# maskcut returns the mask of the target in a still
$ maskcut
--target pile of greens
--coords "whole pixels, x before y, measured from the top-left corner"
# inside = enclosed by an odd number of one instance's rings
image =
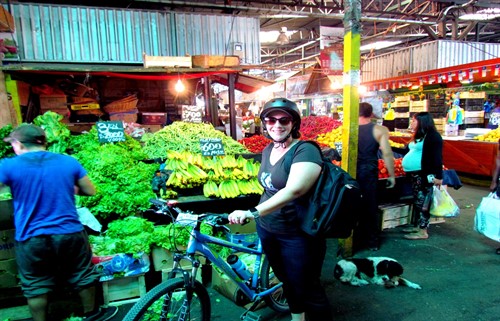
[[[89,197],[78,197],[77,201],[79,206],[87,207],[96,217],[112,220],[135,215],[139,211],[144,211],[150,207],[149,199],[155,197],[151,187],[151,180],[158,168],[158,164],[147,164],[142,161],[147,158],[138,142],[126,134],[126,141],[110,144],[102,144],[98,142],[97,132],[95,125],[89,132],[81,135],[72,136],[69,147],[73,152],[72,156],[79,160],[87,171],[90,179],[95,184],[97,191],[96,195]]]
[[[151,250],[152,238],[154,230],[154,224],[146,219],[131,216],[121,220],[115,220],[109,224],[104,236],[90,236],[90,240],[93,249],[93,253],[98,256],[103,256],[123,253],[132,255],[135,257],[140,257],[144,253],[149,254]]]
[[[15,155],[12,147],[10,143],[7,143],[2,140],[9,135],[13,130],[13,126],[9,124],[4,126],[0,128],[0,159],[2,158],[11,157]]]

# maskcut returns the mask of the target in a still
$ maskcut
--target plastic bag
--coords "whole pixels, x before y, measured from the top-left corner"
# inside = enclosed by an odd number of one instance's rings
[[[500,199],[498,199],[494,192],[488,195],[487,197],[483,197],[481,202],[476,210],[474,229],[481,234],[495,241],[500,242]]]
[[[449,194],[446,189],[440,187],[434,186],[433,189],[433,196],[432,203],[430,207],[430,214],[434,216],[443,217],[455,217],[459,215],[460,211],[459,207],[453,199]]]

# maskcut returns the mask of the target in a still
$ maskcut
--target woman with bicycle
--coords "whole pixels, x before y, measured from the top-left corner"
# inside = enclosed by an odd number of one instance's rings
[[[294,204],[294,200],[308,192],[320,175],[322,158],[317,148],[311,144],[301,144],[295,151],[290,169],[285,164],[285,154],[298,142],[301,120],[300,111],[295,103],[285,98],[276,98],[266,103],[260,116],[268,136],[274,141],[263,150],[261,165],[258,176],[260,183],[265,189],[258,206],[249,210],[236,210],[229,215],[229,221],[233,224],[241,224],[250,219],[256,219],[257,231],[265,253],[275,274],[283,284],[283,289],[289,305],[293,321],[303,321],[306,317],[310,321],[328,321],[333,319],[327,296],[320,282],[321,271],[326,251],[326,240],[312,237],[301,231],[300,224]]]

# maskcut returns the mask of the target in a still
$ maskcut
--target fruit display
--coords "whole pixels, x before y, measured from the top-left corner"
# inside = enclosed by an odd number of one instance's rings
[[[301,140],[315,140],[321,134],[327,133],[337,128],[342,126],[342,122],[334,119],[327,116],[306,116],[301,119],[301,125],[300,129],[301,135]]]
[[[474,139],[479,141],[494,142],[498,142],[500,139],[500,128],[497,128],[486,133],[486,134],[475,136]]]
[[[254,135],[250,137],[248,137],[242,138],[242,139],[237,142],[239,142],[245,146],[250,152],[255,153],[262,153],[263,149],[271,142],[271,139],[264,137],[266,136],[260,135]]]
[[[378,178],[381,179],[388,178],[389,174],[387,168],[383,159],[379,159],[378,162]],[[394,165],[395,177],[401,177],[406,175],[402,167],[402,158],[398,158],[394,159]]]
[[[341,126],[340,126],[326,133],[320,134],[318,135],[316,140],[318,143],[326,145],[332,148],[336,147],[335,143],[343,142],[342,141],[342,137],[343,131]]]
[[[167,188],[177,189],[178,190],[196,187],[203,187],[203,196],[208,197],[233,198],[241,195],[258,194],[262,194],[263,189],[256,179],[260,164],[252,159],[245,159],[240,154],[237,158],[233,155],[210,157],[203,156],[198,153],[192,153],[186,150],[181,152],[171,150],[167,152],[167,158],[164,164],[164,169],[171,172],[166,184]]]
[[[391,140],[389,140],[390,145],[391,147],[400,148],[404,148],[405,146],[406,145],[402,143],[398,143]]]

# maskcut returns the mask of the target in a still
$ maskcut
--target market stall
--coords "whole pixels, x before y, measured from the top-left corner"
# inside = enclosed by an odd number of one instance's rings
[[[443,136],[443,164],[448,168],[452,168],[459,173],[476,175],[486,177],[486,176],[491,177],[494,163],[498,152],[498,142],[487,142],[469,139],[465,139],[465,136],[449,137]],[[410,142],[411,138],[410,136],[397,136],[391,135],[390,139],[396,142],[401,143],[406,145]]]

